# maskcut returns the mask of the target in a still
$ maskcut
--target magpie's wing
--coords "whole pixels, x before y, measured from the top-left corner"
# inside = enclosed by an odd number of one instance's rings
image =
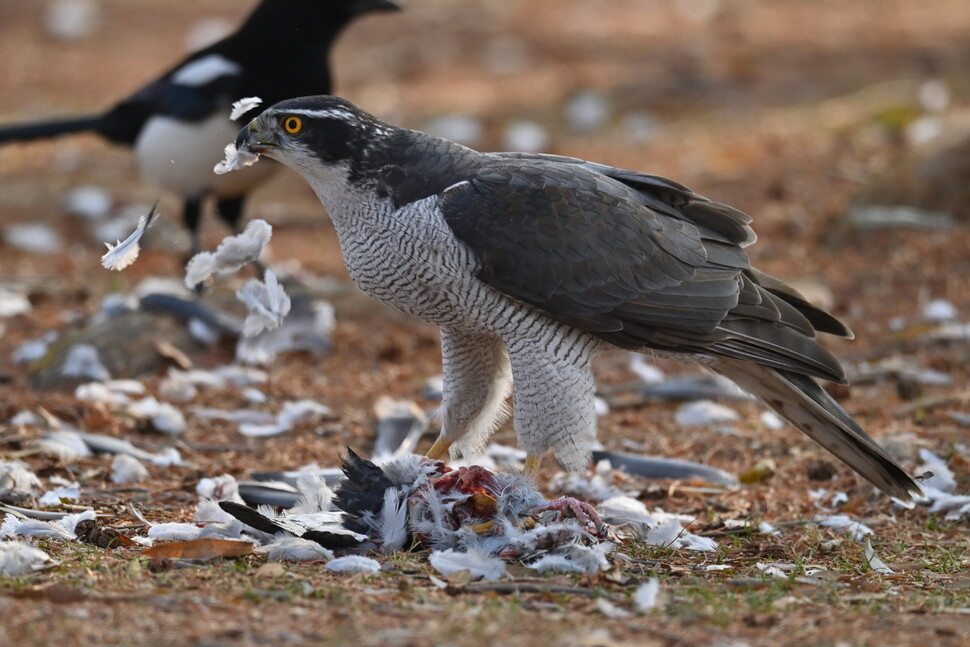
[[[231,102],[243,97],[241,85],[243,71],[240,64],[220,54],[213,52],[209,48],[191,56],[158,79],[143,87],[119,103],[105,115],[106,128],[102,128],[102,134],[116,142],[134,143],[146,122],[153,117],[163,116],[189,122],[198,122],[219,113],[228,115]]]
[[[660,178],[574,159],[520,154],[493,154],[476,174],[440,194],[439,208],[455,235],[472,249],[481,263],[479,278],[507,294],[536,307],[559,320],[592,333],[616,345],[632,349],[651,347],[682,352],[719,354],[840,381],[845,378],[837,361],[814,341],[815,327],[790,294],[773,292],[760,285],[761,274],[752,273],[743,247],[755,240],[748,215],[702,197],[680,185]]]
[[[280,533],[293,534],[289,529],[285,528],[271,519],[251,508],[247,506],[230,501],[219,501],[220,508],[244,524],[262,532],[273,535]]]

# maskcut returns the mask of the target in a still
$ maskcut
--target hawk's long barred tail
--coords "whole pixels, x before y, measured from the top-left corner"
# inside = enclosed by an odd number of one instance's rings
[[[814,440],[885,493],[907,507],[912,507],[912,496],[921,494],[918,488],[914,488],[912,479],[849,415],[825,390],[810,377],[745,361],[724,358],[713,361],[711,368],[731,379],[739,386],[765,403],[791,424]]]

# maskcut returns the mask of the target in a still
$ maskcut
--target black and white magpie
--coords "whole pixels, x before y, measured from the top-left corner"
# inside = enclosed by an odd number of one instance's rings
[[[225,143],[232,139],[239,126],[228,119],[232,102],[245,97],[259,97],[268,105],[294,95],[330,92],[329,52],[337,36],[355,17],[368,12],[400,9],[393,0],[263,0],[235,33],[212,45],[195,52],[161,76],[101,114],[44,122],[0,127],[0,143],[30,140],[84,131],[95,132],[113,142],[132,146],[142,176],[152,185],[181,196],[184,202],[183,218],[192,238],[193,252],[197,250],[202,203],[208,196],[215,196],[217,212],[228,225],[238,230],[246,194],[274,172],[270,165],[235,177],[213,175],[212,166],[221,158]]]
[[[442,138],[385,124],[341,98],[319,96],[286,100],[267,109],[238,134],[234,166],[263,154],[296,170],[308,181],[331,216],[349,272],[361,289],[381,301],[441,327],[444,381],[441,435],[428,456],[439,458],[454,445],[465,454],[476,451],[507,413],[505,401],[514,387],[515,427],[532,469],[550,448],[566,469],[585,466],[596,429],[591,358],[603,346],[659,352],[700,363],[731,378],[888,495],[907,503],[921,488],[812,378],[845,383],[843,368],[815,339],[818,331],[851,338],[850,329],[784,283],[751,267],[744,248],[756,241],[749,216],[729,206],[713,202],[668,179],[573,158],[525,153],[480,153]]]

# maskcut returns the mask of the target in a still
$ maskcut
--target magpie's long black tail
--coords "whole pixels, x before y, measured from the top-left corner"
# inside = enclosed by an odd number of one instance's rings
[[[712,368],[733,380],[743,389],[763,401],[791,424],[814,440],[886,494],[905,505],[912,505],[913,496],[923,495],[920,487],[851,417],[825,390],[810,377],[741,360],[719,358]]]
[[[104,134],[105,118],[103,114],[57,120],[13,125],[4,127],[0,125],[0,143],[19,141],[27,141],[58,136],[65,134],[89,131]]]

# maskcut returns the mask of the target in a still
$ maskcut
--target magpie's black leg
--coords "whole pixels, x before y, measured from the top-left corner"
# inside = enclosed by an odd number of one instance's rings
[[[201,212],[202,202],[200,198],[188,198],[184,201],[183,208],[183,221],[190,237],[190,257],[201,251],[201,246],[199,230],[201,219]]]
[[[238,233],[242,231],[241,223],[243,207],[245,195],[231,198],[224,198],[217,201],[216,208],[220,218],[231,227],[234,233]]]

